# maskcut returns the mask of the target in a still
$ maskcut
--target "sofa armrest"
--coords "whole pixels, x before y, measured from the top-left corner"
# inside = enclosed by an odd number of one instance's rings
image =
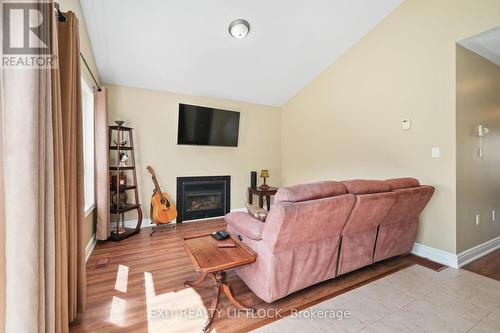
[[[262,240],[261,235],[264,224],[264,222],[256,219],[246,212],[233,212],[226,215],[225,219],[228,225],[228,231],[235,235],[239,235],[255,240]]]

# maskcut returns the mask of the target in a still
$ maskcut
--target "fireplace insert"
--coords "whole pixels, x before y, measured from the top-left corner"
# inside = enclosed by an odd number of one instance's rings
[[[182,223],[183,221],[223,216],[230,211],[230,176],[201,176],[197,177],[177,177],[177,211],[178,209],[177,223]]]

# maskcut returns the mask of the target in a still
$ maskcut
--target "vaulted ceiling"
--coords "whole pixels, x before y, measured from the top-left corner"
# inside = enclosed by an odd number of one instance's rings
[[[459,44],[465,47],[487,59],[499,66],[500,66],[500,27],[499,27],[489,30],[463,40],[459,41]]]
[[[278,106],[282,105],[338,58],[403,1],[400,0],[208,0],[80,0],[101,79],[106,83],[196,95],[222,98]],[[228,24],[238,18],[244,18],[251,24],[250,34],[244,39],[233,39],[228,32]]]

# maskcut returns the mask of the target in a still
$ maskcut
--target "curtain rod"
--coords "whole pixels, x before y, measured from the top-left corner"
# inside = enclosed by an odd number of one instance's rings
[[[102,90],[93,74],[86,60],[81,52],[80,51],[80,55],[84,63],[92,78],[97,87],[97,90],[100,91]]]
[[[93,80],[97,87],[97,90],[100,91],[102,90],[95,77],[86,60],[81,52],[80,53],[81,59],[82,59],[85,65]],[[55,2],[54,3],[54,8],[56,11],[58,19],[61,22],[66,22],[67,20],[60,10],[59,3]]]

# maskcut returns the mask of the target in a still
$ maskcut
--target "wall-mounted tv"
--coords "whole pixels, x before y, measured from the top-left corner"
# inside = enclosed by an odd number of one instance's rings
[[[238,146],[238,138],[240,113],[238,112],[191,105],[183,104],[179,104],[178,137],[178,145],[200,145],[223,146]]]

